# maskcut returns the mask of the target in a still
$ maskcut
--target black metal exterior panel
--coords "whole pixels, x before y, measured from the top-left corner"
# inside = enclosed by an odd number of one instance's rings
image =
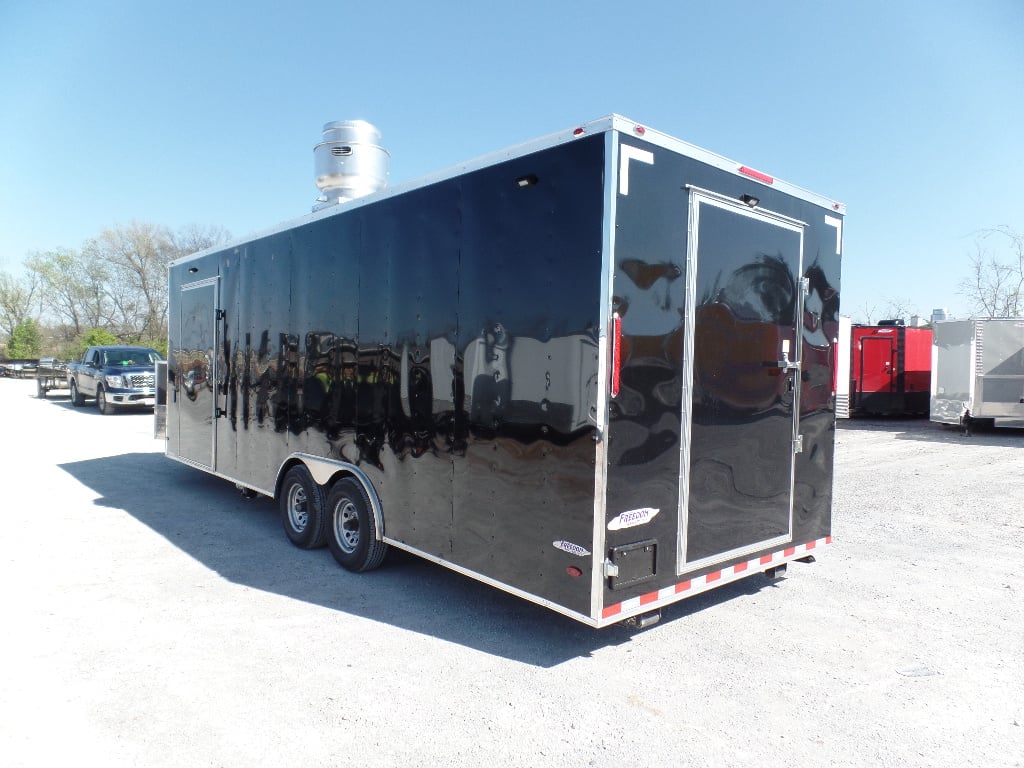
[[[465,441],[455,463],[453,561],[535,594],[545,595],[578,612],[590,614],[590,559],[575,549],[592,550],[596,445],[593,439],[597,385],[597,340],[602,320],[601,281],[603,217],[604,139],[597,136],[506,163],[464,177],[462,187],[463,241],[459,280],[459,347],[463,402],[457,413],[460,435]],[[582,569],[581,576],[568,576],[566,568]]]
[[[362,256],[359,267],[358,338],[359,372],[354,395],[359,415],[355,446],[359,464],[373,481],[384,511],[386,535],[449,561],[452,554],[452,479],[456,445],[461,441],[455,431],[454,356],[458,315],[460,242],[461,238],[460,188],[450,181],[383,201],[358,211],[362,226]]]
[[[799,433],[804,437],[803,451],[794,456],[793,543],[800,544],[830,535],[832,477],[834,453],[834,405],[832,395],[832,340],[838,332],[840,257],[838,227],[826,222],[826,215],[836,222],[841,215],[768,186],[626,135],[621,142],[653,154],[653,163],[631,162],[628,195],[617,194],[616,205],[613,306],[623,317],[622,393],[611,402],[608,446],[607,523],[628,510],[659,509],[647,524],[607,531],[607,549],[650,538],[659,541],[656,581],[604,594],[605,605],[671,585],[684,578],[716,570],[760,553],[678,574],[675,541],[678,531],[682,379],[688,233],[689,187],[707,190],[738,201],[745,194],[758,198],[760,208],[807,224],[803,231],[803,274],[788,274],[790,297],[800,276],[808,279],[809,291],[799,323],[802,370],[795,385],[800,387]],[[722,470],[749,483],[757,481],[757,446],[735,446],[728,409],[697,396],[692,427],[698,451],[713,442],[734,446],[732,464]],[[745,395],[738,380],[732,388],[726,383],[722,392],[741,400]],[[705,496],[709,503],[728,505],[729,492]],[[734,266],[714,290],[741,276]],[[695,350],[706,322],[697,315]],[[757,284],[764,276],[747,283],[745,290],[765,294]],[[773,482],[769,473],[761,475],[769,485]],[[771,400],[784,396],[784,387]]]
[[[352,463],[370,479],[380,499],[387,538],[577,612],[590,615],[596,443],[597,351],[604,306],[600,291],[604,218],[604,136],[589,137],[320,218],[202,258],[222,278],[218,392],[223,414],[217,421],[219,473],[253,487],[273,491],[274,473],[291,453],[302,452]],[[171,268],[172,313],[181,311],[181,286],[198,259]],[[181,357],[181,340],[171,331],[172,361]]]
[[[646,524],[606,530],[606,548],[609,554],[616,547],[647,539],[657,540],[657,580],[619,589],[605,598],[608,603],[670,583],[676,572],[675,557],[678,523],[682,379],[685,325],[687,220],[687,195],[684,157],[633,138],[623,139],[623,143],[654,153],[654,163],[630,162],[628,195],[616,190],[615,242],[612,309],[622,317],[621,391],[610,403],[607,448],[608,464],[605,526],[624,513],[642,509],[657,509],[657,514]]]

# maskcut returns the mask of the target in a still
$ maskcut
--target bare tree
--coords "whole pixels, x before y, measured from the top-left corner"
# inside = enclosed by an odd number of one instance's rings
[[[59,249],[45,252],[38,251],[31,254],[25,262],[26,268],[38,278],[43,313],[71,327],[76,335],[88,327],[98,327],[109,323],[111,316],[109,301],[106,296],[106,284],[109,276],[102,262],[68,249]]]
[[[918,314],[909,300],[901,297],[883,297],[884,303],[880,312],[876,304],[866,302],[852,319],[858,324],[869,325],[874,325],[883,320],[900,320],[906,323],[912,315]]]
[[[185,227],[175,233],[172,240],[175,252],[175,259],[184,257],[213,246],[225,243],[230,239],[230,233],[222,227],[215,225],[201,225],[193,224]]]
[[[164,335],[164,320],[167,302],[166,267],[173,257],[172,236],[166,228],[150,224],[134,222],[127,226],[120,226],[104,230],[98,238],[87,241],[83,248],[84,257],[106,263],[110,274],[107,284],[107,295],[114,307],[121,334],[138,338],[157,338]]]
[[[974,252],[969,256],[970,276],[961,281],[958,292],[971,302],[974,314],[983,317],[1016,317],[1024,314],[1024,234],[1005,226],[980,231],[976,239]]]

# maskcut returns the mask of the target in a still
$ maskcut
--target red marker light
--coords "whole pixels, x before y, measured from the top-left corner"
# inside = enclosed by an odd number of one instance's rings
[[[838,378],[838,366],[839,344],[838,339],[835,339],[831,346],[832,348],[832,393],[834,396],[837,392]]]
[[[573,132],[574,137],[575,136],[579,136],[585,133],[585,129],[582,127],[577,127]]]
[[[575,566],[568,566],[565,570],[568,575],[572,577],[578,577],[582,576],[583,572],[579,567]]]
[[[737,170],[743,174],[767,184],[773,184],[775,179],[771,176],[746,166],[742,166]]]
[[[612,317],[612,330],[613,338],[612,361],[612,377],[610,394],[612,398],[617,396],[620,390],[621,378],[621,351],[622,329],[622,321],[618,313],[614,313]]]
[[[638,135],[642,136],[644,135],[646,131],[644,127],[640,125],[636,125],[634,128],[635,133]]]

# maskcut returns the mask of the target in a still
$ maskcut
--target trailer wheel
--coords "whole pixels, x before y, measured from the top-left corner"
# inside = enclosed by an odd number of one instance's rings
[[[72,379],[69,384],[71,404],[75,407],[80,407],[84,405],[85,399],[80,393],[74,380]]]
[[[37,397],[43,399],[47,399],[47,390],[43,383],[42,379],[37,379]]]
[[[104,415],[110,415],[114,412],[115,408],[107,399],[105,392],[102,386],[97,386],[96,395],[96,401],[99,412]]]
[[[328,544],[334,558],[344,568],[353,572],[361,572],[378,568],[387,553],[388,545],[377,538],[377,527],[366,492],[358,482],[350,478],[344,478],[335,483],[328,494],[327,503],[329,525]]]
[[[323,546],[326,538],[326,521],[323,489],[316,483],[305,466],[295,465],[285,475],[279,497],[279,507],[283,526],[290,541],[297,546],[304,549],[311,549]]]

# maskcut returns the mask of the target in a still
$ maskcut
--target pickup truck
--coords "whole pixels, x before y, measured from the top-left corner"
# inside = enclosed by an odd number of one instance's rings
[[[100,414],[110,414],[120,406],[141,406],[154,407],[156,398],[155,375],[155,362],[162,359],[160,353],[153,348],[134,346],[93,346],[86,350],[80,362],[68,364],[67,379],[72,405],[79,407],[85,404],[86,398],[95,398]]]

